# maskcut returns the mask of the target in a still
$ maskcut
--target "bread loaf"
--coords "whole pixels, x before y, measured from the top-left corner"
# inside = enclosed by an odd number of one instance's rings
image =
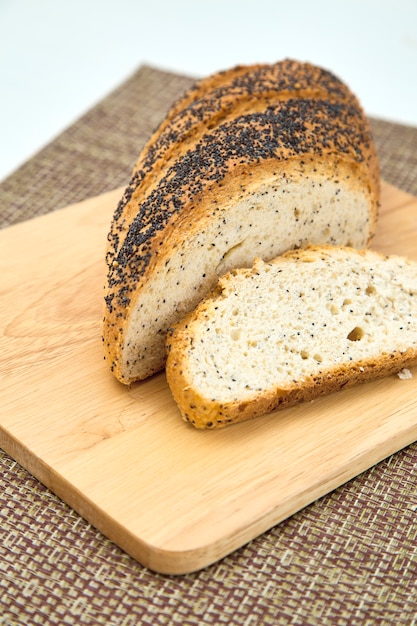
[[[168,333],[167,380],[184,419],[199,428],[219,428],[334,391],[406,369],[417,363],[417,263],[397,256],[385,257],[371,250],[357,251],[351,248],[335,246],[310,246],[303,250],[291,251],[268,263],[257,259],[252,269],[235,270],[221,278],[215,291],[203,301]]]
[[[124,384],[145,378],[164,368],[166,329],[195,306],[214,286],[219,276],[235,267],[250,267],[255,257],[269,260],[286,251],[311,243],[333,243],[362,248],[368,245],[374,233],[379,201],[379,175],[377,158],[368,122],[357,99],[343,83],[329,72],[307,63],[287,60],[276,64],[234,68],[198,82],[172,109],[142,151],[129,184],[114,214],[108,237],[107,272],[103,333],[105,356],[114,375]]]

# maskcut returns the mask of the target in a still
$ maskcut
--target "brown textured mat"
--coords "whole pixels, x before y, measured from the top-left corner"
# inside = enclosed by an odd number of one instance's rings
[[[9,457],[0,450],[0,625],[64,624],[133,626],[138,624],[197,625],[203,624],[270,625],[417,625],[417,444],[413,444],[310,506],[216,564],[199,573],[178,577],[165,577],[146,570],[88,524]],[[144,67],[0,185],[0,222],[4,227],[125,184],[141,146],[173,101],[193,80],[148,67]],[[417,196],[417,129],[372,119],[384,179]]]

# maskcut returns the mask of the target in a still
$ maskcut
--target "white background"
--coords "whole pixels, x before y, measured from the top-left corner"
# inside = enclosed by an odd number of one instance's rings
[[[143,63],[193,76],[200,76],[241,63],[270,62],[290,57],[319,64],[339,75],[356,92],[369,115],[417,126],[417,0],[214,0],[206,1],[188,0],[0,0],[0,179],[5,177],[125,79]]]

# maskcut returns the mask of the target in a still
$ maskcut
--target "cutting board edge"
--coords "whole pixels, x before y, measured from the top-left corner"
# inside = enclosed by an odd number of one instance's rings
[[[371,463],[368,451],[356,456],[354,472],[351,459],[313,487],[310,486],[285,502],[279,502],[265,514],[258,516],[249,524],[245,523],[231,535],[192,548],[174,549],[164,546],[164,542],[158,545],[145,542],[114,519],[83,494],[67,480],[41,459],[37,458],[10,434],[0,430],[0,447],[41,483],[106,537],[140,564],[150,570],[163,575],[185,575],[194,573],[207,568],[230,555],[264,533],[335,490],[361,474],[417,440],[417,423],[388,441],[373,449]]]
[[[110,533],[103,533],[107,536],[145,567],[160,574],[171,575],[185,575],[200,571],[223,559],[258,537],[265,532],[278,525],[298,512],[342,486],[365,471],[381,462],[417,440],[417,423],[395,438],[374,449],[371,464],[369,453],[365,452],[356,458],[355,467],[353,472],[351,460],[347,462],[344,468],[338,467],[336,472],[331,474],[311,489],[311,485],[303,492],[298,493],[296,497],[290,498],[287,503],[279,502],[266,514],[259,516],[249,524],[245,523],[241,529],[235,529],[233,535],[224,537],[215,541],[192,548],[172,550],[167,547],[140,543],[135,538],[133,547]],[[101,530],[99,524],[91,522],[96,527]]]

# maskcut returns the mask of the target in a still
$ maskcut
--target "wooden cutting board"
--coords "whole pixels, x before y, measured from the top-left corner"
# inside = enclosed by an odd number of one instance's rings
[[[356,475],[417,439],[417,371],[412,380],[401,380],[396,376],[337,393],[316,401],[219,431],[199,431],[183,422],[167,388],[164,374],[127,388],[115,382],[102,357],[101,334],[105,242],[112,212],[122,192],[118,190],[0,232],[0,445],[24,467],[139,562],[160,573],[179,574],[194,571],[211,564]],[[385,184],[378,233],[373,246],[387,253],[398,253],[417,258],[417,199]]]

